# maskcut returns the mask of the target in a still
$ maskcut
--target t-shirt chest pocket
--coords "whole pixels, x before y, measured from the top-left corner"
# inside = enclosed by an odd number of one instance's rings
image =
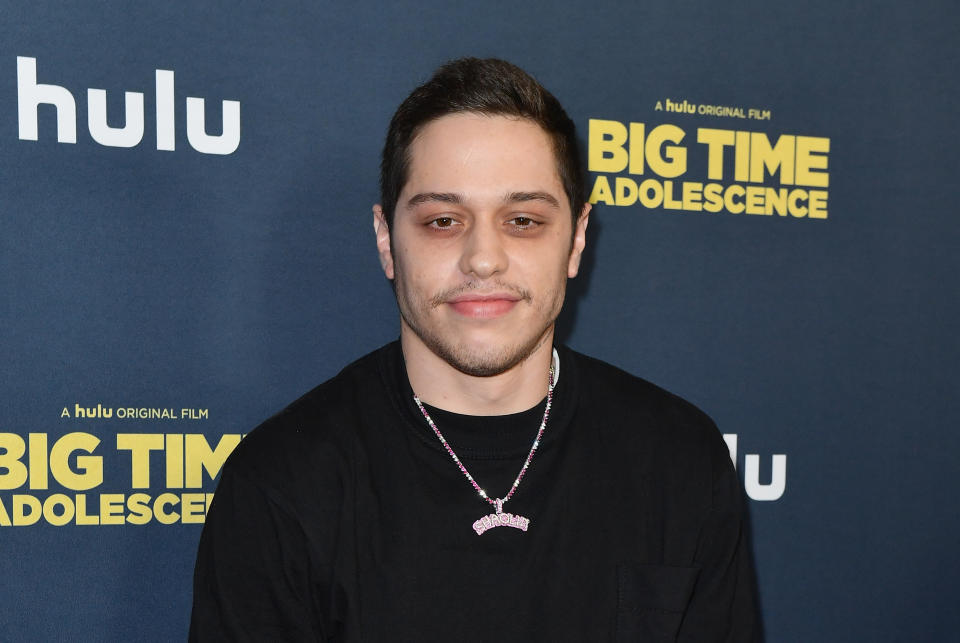
[[[615,637],[616,642],[629,642],[658,643],[675,641],[699,572],[699,568],[641,564],[635,563],[622,563],[617,565],[617,607]]]

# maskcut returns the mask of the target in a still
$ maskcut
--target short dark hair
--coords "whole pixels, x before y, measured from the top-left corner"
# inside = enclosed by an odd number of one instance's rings
[[[409,148],[419,131],[430,122],[445,115],[464,112],[522,117],[537,123],[552,140],[559,176],[569,202],[575,222],[585,203],[585,184],[575,126],[557,99],[524,70],[506,61],[497,59],[479,59],[470,57],[453,60],[441,66],[427,82],[417,88],[400,104],[390,123],[382,155],[380,180],[381,204],[388,227],[392,227],[393,216],[399,196],[408,178],[410,159]]]

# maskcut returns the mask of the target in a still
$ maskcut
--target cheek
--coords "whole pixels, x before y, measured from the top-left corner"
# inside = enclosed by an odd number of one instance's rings
[[[409,283],[413,284],[420,288],[431,290],[438,290],[445,284],[449,286],[451,281],[458,281],[458,256],[447,249],[437,248],[429,248],[416,253],[405,253],[399,263]]]
[[[416,306],[423,306],[439,291],[438,282],[438,272],[435,266],[421,265],[416,262],[412,262],[408,259],[395,262],[396,269],[395,282],[398,294],[404,298],[408,304]]]
[[[565,252],[559,252],[554,248],[549,252],[542,252],[521,257],[515,264],[530,281],[530,285],[538,284],[542,286],[548,286],[566,279],[570,255]]]

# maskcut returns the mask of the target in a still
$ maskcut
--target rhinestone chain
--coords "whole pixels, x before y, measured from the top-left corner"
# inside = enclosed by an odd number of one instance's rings
[[[546,405],[543,417],[537,434],[525,461],[520,471],[508,493],[503,499],[492,499],[478,484],[455,453],[433,421],[417,395],[414,393],[414,399],[423,416],[455,463],[481,497],[496,508],[498,515],[502,510],[502,505],[509,501],[519,485],[538,447],[546,426],[552,404],[552,398],[554,386],[554,369],[552,365],[550,370]]]

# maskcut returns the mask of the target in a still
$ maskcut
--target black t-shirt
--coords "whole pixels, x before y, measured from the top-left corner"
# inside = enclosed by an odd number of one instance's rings
[[[745,539],[742,494],[723,439],[708,417],[683,400],[602,362],[559,347],[560,374],[546,431],[518,490],[503,510],[529,518],[528,530],[500,526],[477,534],[472,523],[494,510],[472,488],[416,408],[398,342],[362,358],[247,435],[226,463],[201,539],[196,568],[190,638],[194,641],[726,641],[739,643],[757,640],[753,571]],[[525,459],[543,414],[543,402],[526,412],[500,417],[469,417],[430,408],[433,419],[473,477],[493,497],[505,497]]]

